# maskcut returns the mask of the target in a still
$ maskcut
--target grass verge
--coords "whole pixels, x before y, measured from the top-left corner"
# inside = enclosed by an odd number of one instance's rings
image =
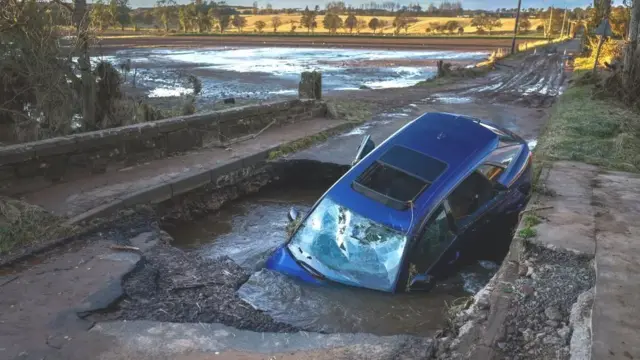
[[[575,81],[559,98],[553,108],[545,129],[538,142],[536,150],[536,157],[539,164],[544,161],[565,160],[579,161],[600,166],[606,169],[640,172],[640,114],[633,112],[621,103],[611,99],[598,99],[592,97],[593,85]],[[573,79],[579,79],[583,71],[577,71]]]
[[[268,159],[273,160],[281,157],[310,147],[318,143],[325,141],[331,136],[356,126],[370,119],[372,114],[371,104],[364,102],[345,100],[332,100],[329,105],[334,107],[337,113],[339,119],[348,121],[344,127],[340,127],[332,130],[325,131],[293,141],[280,147],[280,148],[269,153]]]
[[[19,247],[34,245],[42,242],[64,237],[70,236],[77,232],[78,228],[73,226],[64,225],[64,220],[48,212],[40,207],[17,200],[4,197],[0,197],[0,255],[4,255]]]

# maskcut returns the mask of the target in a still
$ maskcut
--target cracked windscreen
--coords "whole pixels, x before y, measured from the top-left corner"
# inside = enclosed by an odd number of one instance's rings
[[[323,199],[297,230],[288,246],[293,254],[298,260],[306,263],[331,280],[386,291],[392,290],[400,265],[403,251],[406,241],[405,235],[359,215],[345,207],[338,205],[328,197]]]

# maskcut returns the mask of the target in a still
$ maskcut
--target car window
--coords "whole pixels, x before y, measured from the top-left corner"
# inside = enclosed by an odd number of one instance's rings
[[[454,234],[449,224],[444,207],[440,206],[436,211],[419,237],[417,247],[413,257],[413,262],[419,272],[424,272],[433,264],[446,249],[454,238]]]
[[[477,170],[484,175],[490,180],[494,183],[504,171],[504,168],[494,165],[488,164],[484,164],[479,166]]]
[[[456,222],[464,222],[466,218],[487,202],[493,198],[493,185],[481,173],[474,171],[451,193],[447,199],[453,216]]]

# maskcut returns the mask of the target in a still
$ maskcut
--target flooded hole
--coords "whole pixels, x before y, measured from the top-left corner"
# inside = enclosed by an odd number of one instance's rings
[[[460,297],[473,295],[497,272],[498,264],[486,261],[475,261],[439,284],[428,293],[391,294],[334,284],[323,286],[309,284],[263,268],[264,263],[276,247],[286,242],[287,212],[292,206],[303,212],[310,210],[315,202],[349,167],[339,165],[301,162],[290,162],[289,167],[281,176],[279,180],[263,188],[258,192],[227,204],[218,211],[191,222],[164,224],[164,228],[174,239],[173,245],[193,254],[212,259],[228,257],[250,273],[249,279],[237,288],[237,295],[254,308],[265,313],[275,321],[307,331],[330,333],[354,333],[361,332],[382,335],[406,334],[429,336],[445,326],[447,304]]]

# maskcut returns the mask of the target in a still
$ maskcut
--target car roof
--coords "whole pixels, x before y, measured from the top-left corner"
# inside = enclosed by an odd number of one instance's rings
[[[445,113],[426,113],[405,125],[377,147],[351,169],[325,194],[337,203],[361,215],[399,231],[408,233],[421,224],[419,219],[429,214],[432,208],[436,205],[488,155],[499,145],[499,136],[495,132],[480,124],[480,120],[461,115]],[[441,161],[447,165],[437,178],[422,192],[414,200],[408,209],[393,208],[354,189],[353,182],[366,170],[389,150],[398,146],[407,148]]]

